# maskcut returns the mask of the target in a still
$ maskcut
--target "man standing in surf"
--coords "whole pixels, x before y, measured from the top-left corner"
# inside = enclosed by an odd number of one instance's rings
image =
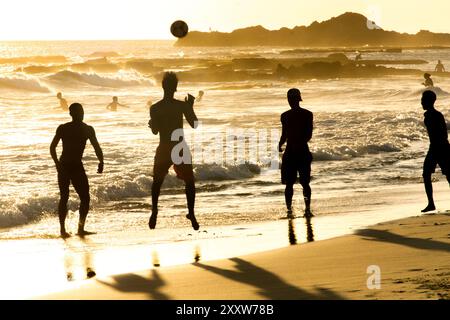
[[[305,212],[304,216],[308,218],[313,216],[310,209],[311,197],[310,177],[311,173],[312,154],[309,149],[308,144],[312,137],[313,129],[313,113],[299,106],[302,99],[300,90],[296,89],[290,89],[287,94],[288,101],[291,109],[281,115],[282,133],[279,145],[279,153],[283,152],[283,145],[287,142],[286,150],[283,155],[281,170],[282,183],[286,185],[285,194],[285,199],[288,213],[288,217],[292,217],[292,200],[294,192],[293,185],[297,182],[298,174],[300,175],[299,181],[303,188],[303,192],[305,204]]]
[[[428,200],[428,204],[426,208],[421,211],[425,213],[436,210],[436,209],[433,197],[432,176],[436,169],[436,166],[439,165],[443,174],[446,176],[447,180],[450,185],[450,145],[448,139],[447,125],[444,117],[441,112],[437,111],[434,106],[435,102],[437,98],[435,92],[428,90],[423,93],[421,102],[424,110],[426,110],[424,115],[425,119],[424,121],[429,137],[430,143],[429,150],[425,159],[423,167],[423,176],[425,188]]]
[[[154,160],[154,169],[152,189],[152,212],[149,222],[149,229],[155,229],[157,220],[158,210],[158,201],[161,187],[170,167],[173,165],[177,177],[185,182],[185,187],[188,209],[188,215],[185,217],[190,220],[194,230],[199,230],[199,225],[194,214],[195,196],[195,181],[193,171],[191,154],[184,139],[183,124],[183,117],[185,117],[191,127],[195,128],[198,120],[193,108],[195,99],[190,93],[184,101],[174,99],[174,95],[177,90],[178,83],[178,79],[175,73],[171,72],[166,72],[162,81],[162,85],[164,92],[164,96],[162,100],[151,106],[149,126],[152,130],[154,135],[160,134],[160,142],[157,148]],[[183,148],[178,151],[180,144]]]
[[[97,157],[99,161],[98,170],[99,175],[103,172],[103,153],[97,140],[94,128],[83,122],[84,116],[84,111],[82,105],[78,103],[74,103],[68,108],[73,121],[59,126],[50,147],[50,152],[56,166],[58,174],[58,183],[60,191],[60,200],[58,209],[61,237],[66,238],[70,236],[65,227],[65,222],[67,214],[67,204],[69,197],[69,187],[71,182],[80,198],[78,235],[83,236],[93,234],[85,230],[85,224],[89,209],[90,199],[88,179],[83,166],[82,159],[87,140],[89,140],[93,146]],[[62,154],[59,160],[57,156],[56,148],[60,140],[62,140],[63,146]]]

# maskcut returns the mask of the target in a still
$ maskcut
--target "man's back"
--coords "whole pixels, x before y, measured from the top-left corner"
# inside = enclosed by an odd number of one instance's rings
[[[58,127],[57,133],[61,138],[63,142],[63,149],[61,157],[61,162],[66,164],[77,163],[81,163],[87,139],[93,136],[93,128],[83,122],[69,122]]]
[[[287,139],[287,152],[300,152],[309,150],[307,144],[310,140],[312,136],[313,126],[313,116],[312,112],[302,108],[294,108],[286,112],[281,115],[281,121],[283,125]]]
[[[160,143],[170,143],[172,134],[176,129],[183,129],[183,114],[190,124],[197,120],[191,104],[174,99],[163,99],[150,107],[150,115],[152,124],[152,128],[155,133],[160,133]]]

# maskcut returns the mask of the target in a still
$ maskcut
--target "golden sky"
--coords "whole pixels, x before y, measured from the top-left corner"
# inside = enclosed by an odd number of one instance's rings
[[[414,33],[422,29],[426,29],[437,32],[450,32],[450,25],[448,17],[450,13],[450,1],[445,0],[267,0],[1,0],[0,5],[0,40],[33,40],[132,39],[172,39],[168,29],[172,21],[183,18],[189,25],[191,30],[209,30],[230,31],[237,28],[260,24],[270,29],[278,29],[284,26],[308,25],[315,20],[321,21],[348,11],[358,12],[371,16],[385,29]]]

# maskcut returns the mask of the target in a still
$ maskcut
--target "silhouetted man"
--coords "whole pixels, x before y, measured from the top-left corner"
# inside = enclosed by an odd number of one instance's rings
[[[307,143],[312,139],[313,127],[313,114],[309,111],[300,107],[300,101],[302,101],[301,92],[297,89],[292,89],[288,91],[287,97],[291,109],[281,115],[282,131],[282,135],[279,144],[279,151],[283,152],[283,146],[287,141],[287,146],[283,156],[281,171],[282,183],[286,185],[285,196],[286,204],[288,212],[288,216],[292,216],[292,200],[294,192],[293,187],[297,180],[298,172],[300,176],[300,183],[303,187],[303,191],[305,204],[305,217],[311,217],[312,215],[310,208],[311,196],[310,180],[312,156]]]
[[[157,221],[158,207],[158,201],[162,184],[168,172],[169,168],[173,165],[178,178],[184,180],[189,214],[186,217],[190,220],[194,230],[200,229],[194,213],[195,195],[195,183],[192,164],[192,159],[184,140],[183,127],[183,115],[186,119],[191,127],[195,128],[195,122],[198,120],[193,108],[195,98],[189,94],[185,101],[181,101],[174,99],[174,94],[177,90],[178,80],[176,74],[168,71],[164,76],[162,83],[164,91],[164,96],[162,100],[151,106],[149,126],[155,135],[160,134],[160,143],[156,151],[154,162],[154,171],[152,189],[152,212],[149,222],[150,229],[154,229]],[[172,152],[175,146],[181,143],[185,145],[181,152]],[[173,133],[178,133],[181,140],[172,137]]]
[[[432,179],[432,175],[435,171],[437,165],[439,165],[444,176],[445,174],[450,185],[450,146],[448,140],[447,126],[443,115],[433,107],[436,100],[436,94],[432,91],[428,90],[423,93],[422,100],[421,102],[424,110],[426,110],[424,123],[427,129],[430,141],[430,145],[429,150],[424,162],[423,171],[423,177],[428,201],[428,205],[422,212],[434,211],[436,209],[433,197]]]
[[[439,73],[442,73],[446,71],[444,66],[441,61],[442,60],[438,60],[438,62],[435,68],[435,71]]]
[[[94,148],[99,161],[98,170],[100,174],[103,172],[103,153],[97,140],[94,128],[84,123],[84,111],[82,105],[78,103],[73,103],[69,109],[73,121],[59,126],[50,147],[50,152],[56,166],[58,173],[58,183],[60,191],[60,200],[58,209],[60,225],[60,233],[63,238],[71,236],[66,231],[65,226],[65,222],[67,214],[67,204],[69,197],[69,187],[71,182],[80,198],[78,234],[82,236],[92,234],[92,233],[85,231],[85,224],[89,209],[90,199],[88,179],[83,166],[82,159],[87,140],[89,139]],[[56,152],[56,148],[60,140],[62,140],[63,146],[62,154],[59,160]]]

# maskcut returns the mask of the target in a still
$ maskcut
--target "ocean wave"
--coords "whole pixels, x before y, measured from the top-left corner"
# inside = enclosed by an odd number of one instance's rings
[[[46,93],[50,92],[50,89],[42,85],[38,80],[30,78],[10,77],[0,77],[0,89],[11,90],[16,90],[34,92]]]
[[[401,146],[397,146],[389,143],[383,144],[371,144],[363,146],[351,147],[346,146],[342,146],[332,149],[317,149],[312,152],[313,154],[314,161],[341,161],[350,160],[350,159],[367,155],[371,155],[385,153],[392,153],[402,151]]]
[[[120,77],[109,77],[101,76],[97,74],[93,73],[81,73],[69,71],[62,71],[52,75],[48,76],[47,79],[53,81],[59,82],[63,85],[74,85],[81,84],[94,86],[111,88],[130,87],[145,85],[152,85],[152,81],[140,79],[139,80],[119,78]]]

